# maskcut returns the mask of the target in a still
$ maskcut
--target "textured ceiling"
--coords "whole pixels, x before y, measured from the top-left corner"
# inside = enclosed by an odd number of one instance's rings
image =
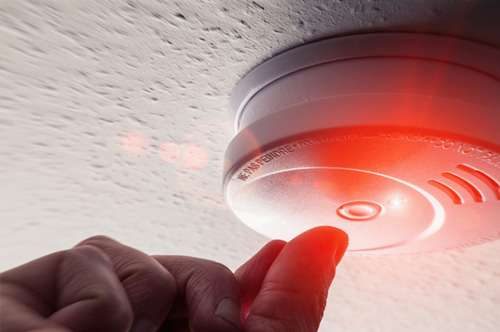
[[[168,1],[34,1],[0,0],[0,271],[43,254],[70,246],[89,235],[106,234],[151,253],[179,253],[217,259],[234,268],[266,241],[236,220],[224,205],[220,188],[223,152],[233,133],[228,113],[228,94],[238,79],[254,65],[280,50],[322,36],[368,30],[423,30],[463,34],[468,37],[500,45],[500,29],[491,29],[500,16],[494,1],[301,1],[297,0],[217,1],[198,0]],[[467,249],[425,255],[378,257],[347,257],[339,270],[322,331],[497,331],[500,324],[500,245],[498,241]]]

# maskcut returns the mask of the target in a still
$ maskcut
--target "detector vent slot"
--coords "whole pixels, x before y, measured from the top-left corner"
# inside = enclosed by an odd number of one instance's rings
[[[460,176],[450,172],[444,172],[446,173],[442,173],[442,176],[462,187],[471,195],[475,203],[476,202],[484,202],[485,200],[482,193],[479,190],[476,186],[467,180]]]
[[[457,166],[457,168],[477,178],[478,179],[488,187],[492,190],[497,200],[500,200],[500,184],[491,176],[487,173],[483,171],[469,165],[465,164],[461,164]]]
[[[460,205],[464,203],[463,199],[462,198],[454,189],[443,183],[435,180],[429,180],[428,183],[434,187],[438,189],[448,196],[452,200],[454,204]]]

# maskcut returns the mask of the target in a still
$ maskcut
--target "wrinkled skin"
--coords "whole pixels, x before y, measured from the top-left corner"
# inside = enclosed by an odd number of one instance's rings
[[[239,331],[258,332],[310,332],[317,331],[323,312],[329,288],[334,276],[336,266],[347,248],[347,236],[342,231],[328,227],[320,227],[304,233],[287,243],[279,240],[271,241],[234,273],[221,264],[197,258],[180,256],[150,256],[105,237],[99,236],[85,240],[70,250],[54,253],[0,274],[0,332],[22,332],[26,331],[49,332],[140,332],[235,332]]]

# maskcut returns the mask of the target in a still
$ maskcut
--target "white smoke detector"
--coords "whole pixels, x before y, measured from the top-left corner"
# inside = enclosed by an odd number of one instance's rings
[[[373,33],[332,38],[304,45],[282,53],[259,65],[244,77],[235,89],[232,98],[233,115],[237,133],[227,149],[224,182],[226,200],[236,216],[255,231],[271,238],[288,239],[313,226],[329,225],[343,229],[350,235],[350,251],[369,253],[418,252],[460,247],[498,238],[500,233],[500,49],[485,44],[444,36],[404,33]]]

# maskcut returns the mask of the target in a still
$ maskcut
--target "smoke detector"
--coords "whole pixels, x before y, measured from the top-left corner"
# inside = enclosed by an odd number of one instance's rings
[[[236,134],[226,151],[224,189],[227,202],[238,218],[254,230],[268,237],[288,239],[313,226],[329,225],[343,229],[350,235],[350,251],[364,253],[419,252],[461,247],[498,238],[500,231],[500,50],[490,45],[445,36],[405,33],[372,33],[331,38],[300,46],[280,54],[257,66],[240,81],[231,97]]]

